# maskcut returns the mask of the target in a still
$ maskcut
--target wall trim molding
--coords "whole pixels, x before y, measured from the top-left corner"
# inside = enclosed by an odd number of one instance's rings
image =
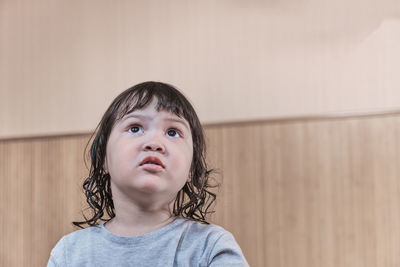
[[[265,124],[288,123],[310,121],[324,121],[331,120],[354,119],[400,115],[400,107],[395,109],[379,110],[339,112],[334,112],[327,114],[312,115],[290,116],[275,117],[259,119],[239,120],[203,123],[203,128],[214,128],[230,126],[234,126],[254,124]],[[10,136],[0,136],[0,142],[4,142],[23,140],[41,139],[58,138],[86,136],[90,136],[94,130],[93,131],[83,132],[59,133],[45,134]]]
[[[241,120],[218,122],[206,123],[202,126],[209,128],[231,126],[239,125],[256,124],[265,124],[288,123],[298,122],[313,121],[327,121],[334,120],[353,119],[368,118],[390,116],[395,116],[400,115],[400,109],[393,109],[389,110],[362,111],[354,112],[335,112],[327,114],[313,115],[290,116],[286,116],[270,118],[260,119]]]

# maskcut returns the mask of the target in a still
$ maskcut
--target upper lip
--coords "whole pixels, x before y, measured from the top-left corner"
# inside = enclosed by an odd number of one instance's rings
[[[145,158],[140,162],[139,166],[141,166],[147,163],[151,163],[159,165],[164,168],[165,168],[165,167],[161,160],[158,158],[154,156],[149,156]]]

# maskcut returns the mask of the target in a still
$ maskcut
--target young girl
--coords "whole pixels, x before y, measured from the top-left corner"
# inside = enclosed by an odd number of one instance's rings
[[[210,185],[208,180],[210,172],[205,161],[205,142],[202,127],[193,108],[186,98],[176,89],[170,85],[157,82],[145,82],[128,89],[119,95],[110,105],[99,124],[90,149],[91,163],[90,173],[83,186],[88,204],[93,214],[81,222],[72,222],[77,226],[87,225],[91,227],[70,233],[62,238],[52,250],[48,266],[225,266],[248,266],[240,248],[231,234],[219,226],[208,224],[205,218],[216,195],[209,191]]]

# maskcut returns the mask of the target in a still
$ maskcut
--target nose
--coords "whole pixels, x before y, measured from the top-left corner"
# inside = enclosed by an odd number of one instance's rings
[[[153,138],[147,141],[143,144],[143,150],[146,151],[154,151],[164,153],[165,151],[165,147],[159,139]]]

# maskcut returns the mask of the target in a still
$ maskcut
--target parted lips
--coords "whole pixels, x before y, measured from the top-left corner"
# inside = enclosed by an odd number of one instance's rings
[[[165,168],[165,167],[161,161],[161,160],[156,157],[152,156],[148,156],[150,157],[147,157],[140,162],[139,166],[142,166],[146,164],[153,164],[158,165],[164,168]]]

